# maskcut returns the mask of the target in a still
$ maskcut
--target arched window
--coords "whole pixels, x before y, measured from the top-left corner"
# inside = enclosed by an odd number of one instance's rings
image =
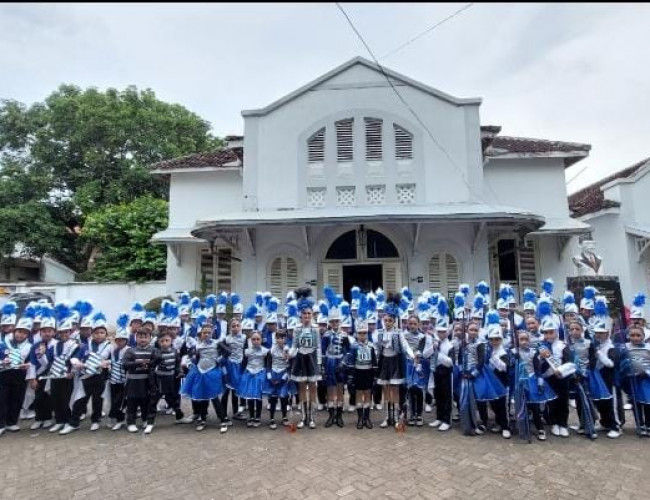
[[[393,123],[395,140],[395,160],[411,160],[413,157],[413,135],[405,129],[396,124]]]
[[[459,268],[456,258],[452,255],[445,252],[441,252],[432,257],[429,264],[429,289],[435,292],[438,292],[448,299],[453,298],[453,294],[457,291],[460,283]]]
[[[308,163],[320,163],[324,162],[325,150],[325,128],[323,127],[310,137],[307,142],[308,144]]]
[[[298,268],[297,262],[294,258],[285,256],[274,258],[268,270],[267,281],[267,288],[273,295],[283,300],[289,291],[297,288],[299,283]]]
[[[343,234],[336,239],[329,248],[326,255],[326,259],[331,260],[356,260],[357,258],[356,231],[352,230]]]
[[[385,236],[381,233],[373,230],[367,230],[367,258],[398,258],[399,256],[397,249],[390,239]]]

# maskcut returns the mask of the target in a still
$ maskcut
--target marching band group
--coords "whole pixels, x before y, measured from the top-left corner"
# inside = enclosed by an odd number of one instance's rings
[[[159,313],[148,311],[139,303],[117,319],[115,337],[109,340],[106,317],[87,300],[71,304],[31,303],[18,319],[16,303],[5,303],[0,322],[0,433],[20,431],[19,420],[22,408],[34,410],[34,421],[30,428],[66,435],[78,430],[90,407],[90,431],[99,431],[107,402],[109,428],[151,434],[159,411],[174,415],[176,423],[193,424],[198,431],[204,430],[211,405],[225,434],[235,419],[246,420],[246,427],[260,427],[264,398],[269,416],[268,427],[315,428],[314,411],[327,411],[326,428],[343,427],[346,391],[349,412],[357,412],[356,429],[372,429],[371,409],[384,418],[378,427],[424,426],[424,414],[435,408],[435,419],[427,425],[443,433],[456,424],[464,435],[480,435],[490,431],[508,440],[515,431],[521,438],[545,440],[547,427],[554,436],[568,438],[571,407],[577,410],[576,432],[594,440],[599,430],[616,439],[623,431],[626,409],[632,411],[637,436],[650,437],[650,349],[644,314],[645,296],[638,294],[631,305],[629,325],[614,332],[606,299],[593,287],[585,287],[579,306],[569,290],[560,301],[553,298],[553,280],[543,282],[540,293],[526,289],[519,308],[512,287],[502,283],[493,306],[488,284],[461,285],[450,305],[442,295],[426,291],[416,298],[407,287],[398,294],[386,294],[380,289],[365,294],[353,286],[349,303],[327,286],[319,303],[312,299],[309,287],[289,292],[282,312],[279,300],[268,293],[256,293],[255,302],[245,309],[237,293],[210,295],[203,301],[184,292],[177,303],[164,299]],[[183,414],[181,397],[191,400],[191,414]]]

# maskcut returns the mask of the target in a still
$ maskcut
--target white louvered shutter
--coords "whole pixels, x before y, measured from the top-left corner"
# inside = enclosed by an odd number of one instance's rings
[[[201,278],[200,286],[205,285],[206,293],[215,293],[215,270],[213,254],[211,248],[203,248],[201,252],[200,270]]]
[[[321,288],[321,290],[324,286],[328,285],[338,293],[343,293],[342,278],[342,264],[322,264],[322,268],[323,276],[322,275],[323,282]]]
[[[314,134],[308,141],[308,163],[320,163],[324,162],[325,150],[325,128],[322,128]]]
[[[366,161],[381,161],[383,156],[382,139],[382,120],[373,118],[364,118],[365,128],[366,150]]]
[[[447,299],[457,291],[460,283],[460,279],[458,263],[454,256],[445,252],[434,255],[431,259],[429,265],[429,290],[440,293]]]
[[[394,123],[395,147],[395,160],[409,160],[413,158],[413,135],[405,129],[395,124]]]
[[[216,269],[217,277],[217,289],[214,291],[225,291],[229,293],[232,291],[232,249],[228,248],[219,248],[216,255],[217,261]]]
[[[267,286],[269,291],[275,296],[283,300],[289,291],[297,288],[299,283],[298,266],[296,260],[291,257],[281,256],[273,260],[269,269],[269,274],[267,277]]]
[[[386,293],[395,293],[402,289],[401,263],[387,263],[382,266],[382,275],[383,288]]]
[[[353,133],[354,119],[345,119],[335,123],[337,142],[337,162],[349,162],[353,161]]]
[[[535,242],[530,240],[525,243],[520,243],[518,252],[519,268],[519,290],[522,291],[526,288],[536,289],[538,281],[537,276],[536,255]]]

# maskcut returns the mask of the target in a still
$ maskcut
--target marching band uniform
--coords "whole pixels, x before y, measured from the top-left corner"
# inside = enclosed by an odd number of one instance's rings
[[[180,362],[181,364],[181,357],[179,352],[175,347],[171,346],[165,349],[161,347],[156,349],[153,355],[153,362],[152,369],[153,381],[150,395],[149,410],[145,432],[148,434],[155,423],[158,402],[164,398],[169,408],[173,410],[175,414],[176,421],[180,421],[184,415],[180,408],[180,395],[178,389],[177,381],[180,377],[181,373]]]
[[[411,414],[408,418],[407,425],[411,425],[423,426],[423,421],[422,417],[424,406],[424,391],[426,383],[426,379],[429,375],[429,371],[425,371],[423,367],[422,352],[424,348],[426,337],[421,331],[417,329],[413,332],[405,328],[404,333],[404,338],[417,359],[406,358],[406,386]]]
[[[5,337],[4,342],[0,342],[0,435],[6,430],[17,431],[21,428],[17,425],[27,386],[26,376],[27,372],[26,366],[32,345],[27,338],[20,342],[15,340],[15,332],[13,338]],[[24,330],[28,332],[32,329],[32,318],[22,318],[16,326],[16,330]]]
[[[273,430],[277,427],[275,423],[275,415],[278,399],[280,400],[280,405],[282,416],[282,422],[285,426],[289,424],[287,417],[287,409],[290,395],[295,395],[296,391],[295,384],[289,377],[290,368],[289,355],[290,348],[285,345],[281,348],[276,342],[270,350],[270,356],[267,357],[266,374],[267,379],[263,391],[264,394],[268,395],[270,402],[270,426]]]
[[[350,349],[350,343],[348,335],[339,328],[335,331],[331,329],[326,332],[321,341],[321,348],[325,366],[325,384],[327,388],[333,387],[335,388],[340,384],[345,384],[346,380],[344,368],[342,361],[345,356]],[[336,411],[334,407],[335,401],[328,401],[328,409],[329,417],[325,426],[329,427],[334,423],[342,427],[343,399],[336,401]],[[329,321],[341,318],[337,308],[330,308],[328,316]],[[350,401],[350,405],[354,404]]]
[[[249,345],[244,351],[242,363],[242,375],[238,391],[239,397],[246,399],[249,412],[248,427],[259,427],[261,418],[262,400],[262,394],[266,379],[266,372],[267,358],[269,358],[269,349],[260,345],[259,346]]]
[[[124,354],[122,360],[122,366],[126,374],[126,404],[127,410],[126,414],[127,428],[128,432],[137,432],[136,418],[139,409],[143,423],[147,421],[149,409],[150,394],[152,387],[152,367],[155,363],[155,351],[153,346],[149,345],[142,347],[136,344],[136,347],[129,347]]]
[[[353,380],[354,386],[357,391],[371,391],[373,387],[374,377],[378,367],[376,351],[373,343],[367,339],[362,343],[359,341],[355,342],[347,353],[343,361],[343,366],[347,368],[349,373],[349,377]],[[370,429],[374,428],[370,417],[370,404],[361,408],[357,408],[358,420],[357,425],[357,429],[362,429],[364,426]],[[358,328],[364,328],[363,320],[358,322]]]
[[[113,423],[112,430],[120,430],[125,423],[125,414],[124,410],[125,402],[126,380],[126,372],[123,363],[124,356],[129,348],[126,344],[123,347],[113,344],[111,349],[110,358],[111,366],[110,364],[109,384],[111,403],[109,414],[109,418]],[[120,321],[118,318],[118,326],[115,339],[125,339],[128,345],[129,335],[126,325],[120,326]],[[128,319],[128,316],[124,315]]]
[[[430,423],[430,427],[438,428],[442,432],[449,430],[451,425],[453,365],[454,354],[456,349],[447,336],[449,322],[447,317],[437,319],[436,328],[437,338],[429,337],[422,354],[423,358],[430,360],[430,382],[433,386],[434,398],[436,405],[436,419]]]
[[[242,373],[242,368],[243,354],[247,344],[247,339],[245,334],[240,331],[237,335],[231,332],[224,336],[218,345],[225,358],[225,368],[226,372],[225,381],[225,387],[221,402],[223,408],[227,413],[228,401],[228,396],[231,395],[232,409],[233,415],[240,414],[243,410],[243,406],[241,406],[237,392],[239,386]]]
[[[617,397],[615,389],[616,369],[620,355],[618,351],[614,346],[609,337],[609,331],[605,326],[605,333],[607,333],[607,339],[603,342],[597,343],[595,354],[597,359],[595,369],[599,374],[602,379],[604,386],[611,396],[610,398],[596,399],[594,402],[600,416],[600,423],[603,428],[608,431],[607,437],[612,438],[616,438],[620,436],[621,423],[618,416],[619,414],[623,413],[622,403],[622,399]],[[593,332],[598,335],[604,325],[596,324]]]
[[[621,359],[621,370],[627,381],[626,388],[631,400],[633,407],[638,434],[643,437],[650,437],[650,346],[645,341],[637,345],[629,341],[626,346]]]

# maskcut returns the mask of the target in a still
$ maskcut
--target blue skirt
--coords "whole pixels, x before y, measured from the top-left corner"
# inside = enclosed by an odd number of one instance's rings
[[[336,358],[324,357],[325,367],[325,385],[328,387],[332,387],[338,384],[344,384],[346,381],[345,371],[339,368],[342,362],[342,358]]]
[[[266,381],[266,370],[263,369],[255,374],[248,372],[247,370],[242,374],[237,392],[238,397],[245,399],[256,399],[261,400],[264,386]]]
[[[605,383],[602,376],[598,370],[589,370],[588,381],[589,392],[592,400],[602,400],[611,399],[612,395]]]
[[[183,382],[181,389],[181,394],[194,400],[209,400],[219,396],[223,393],[223,377],[221,368],[216,367],[204,373],[200,372],[196,365],[192,365],[190,370]]]
[[[526,384],[527,399],[527,403],[545,403],[555,399],[558,397],[555,393],[544,379],[531,374],[524,383]],[[540,379],[544,382],[541,391],[537,383]]]
[[[226,385],[228,388],[236,391],[239,387],[241,376],[241,363],[236,362],[228,360],[227,359],[225,364],[226,374]]]
[[[632,389],[629,394],[632,399],[636,399],[636,403],[650,404],[650,378],[645,377],[640,379],[638,376],[628,377],[628,388]]]
[[[421,366],[421,371],[417,372],[415,368],[415,362],[408,357],[406,360],[406,379],[407,387],[410,388],[417,387],[415,388],[423,389],[426,385],[425,377],[425,373],[428,374],[429,372],[425,372],[424,367]]]
[[[490,368],[484,367],[480,374],[473,380],[474,393],[476,401],[487,401],[496,400],[506,395],[506,388],[496,376]]]
[[[271,371],[271,380],[266,378],[262,392],[268,396],[282,398],[295,395],[297,392],[295,383],[289,379],[283,380],[282,378],[285,372],[277,372]]]

